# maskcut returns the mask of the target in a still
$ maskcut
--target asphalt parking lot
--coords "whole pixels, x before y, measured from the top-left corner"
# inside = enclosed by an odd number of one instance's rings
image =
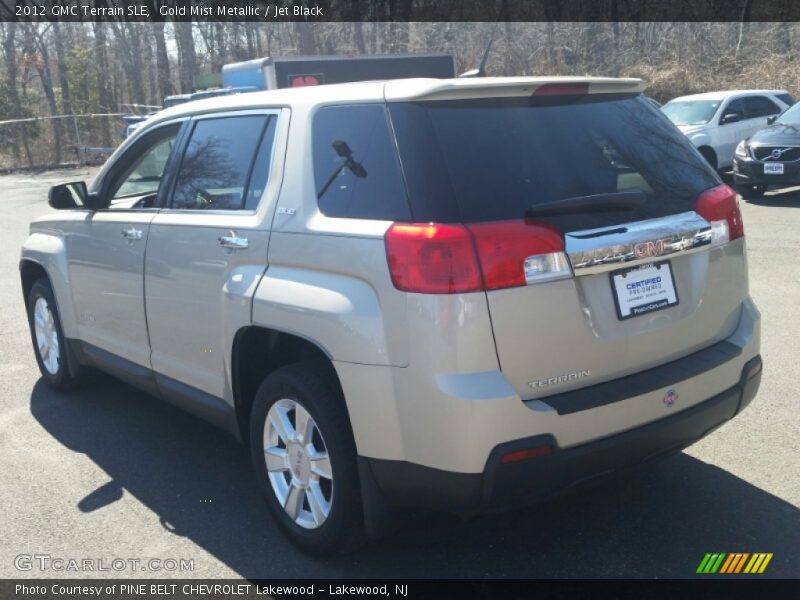
[[[800,413],[795,395],[800,379],[800,272],[794,253],[800,254],[800,189],[770,192],[763,200],[742,204],[749,255],[751,293],[762,312],[762,351],[764,371],[760,393],[743,414],[691,448],[629,477],[531,509],[467,521],[440,516],[350,555],[324,560],[307,558],[292,547],[272,523],[253,485],[246,452],[229,435],[123,384],[102,377],[95,386],[67,396],[53,392],[40,382],[27,328],[18,275],[19,248],[26,237],[29,220],[47,211],[46,192],[51,183],[91,177],[89,169],[78,171],[0,176],[0,390],[0,577],[163,576],[275,578],[333,577],[450,578],[692,577],[705,552],[770,552],[775,554],[764,576],[800,578]],[[103,560],[107,566],[115,558],[193,559],[192,572],[71,572],[16,569],[15,556],[36,554],[54,557]]]

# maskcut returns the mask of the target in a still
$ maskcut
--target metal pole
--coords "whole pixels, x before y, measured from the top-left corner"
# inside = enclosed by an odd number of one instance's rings
[[[81,151],[81,144],[77,116],[73,114],[72,116],[73,124],[75,132],[76,146],[76,150],[78,157],[78,161],[81,166],[83,165],[83,159]]]

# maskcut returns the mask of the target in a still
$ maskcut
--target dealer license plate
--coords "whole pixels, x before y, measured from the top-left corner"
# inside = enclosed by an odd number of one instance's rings
[[[618,318],[622,320],[664,309],[678,304],[678,298],[669,260],[655,263],[650,263],[632,268],[615,271],[610,274]]]

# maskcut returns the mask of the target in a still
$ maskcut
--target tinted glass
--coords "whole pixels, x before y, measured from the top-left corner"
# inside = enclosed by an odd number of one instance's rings
[[[263,194],[268,182],[270,173],[272,153],[275,137],[277,118],[271,117],[263,134],[261,142],[253,164],[253,168],[248,187],[243,208],[250,210],[255,210]]]
[[[726,115],[732,113],[741,114],[744,119],[746,112],[744,99],[735,99],[728,103],[726,107],[724,108],[722,113],[721,118]]]
[[[776,122],[781,124],[790,125],[796,127],[800,127],[800,104],[795,104],[786,110],[779,118]]]
[[[677,125],[694,125],[705,124],[711,120],[719,107],[720,101],[673,101],[662,106],[661,109],[670,120]]]
[[[244,207],[245,192],[257,148],[261,140],[268,118],[262,115],[201,119],[195,125],[178,172],[171,208],[201,210],[235,210]]]
[[[527,208],[572,197],[641,190],[648,201],[636,210],[551,216],[544,219],[566,232],[690,211],[702,190],[719,185],[719,179],[684,136],[643,96],[610,97],[606,95],[588,95],[569,99],[510,99],[390,104],[390,108],[405,175],[414,221],[473,222],[524,218]]]
[[[778,114],[781,110],[776,104],[767,98],[762,96],[753,96],[745,99],[745,106],[747,118],[752,118],[771,115]]]
[[[130,204],[121,201],[130,198],[144,196],[157,193],[163,175],[175,141],[179,126],[169,126],[136,144],[120,160],[132,160],[131,164],[120,174],[112,184],[107,197],[111,197],[110,208],[118,204]]]
[[[779,94],[774,95],[780,100],[790,106],[794,104],[794,100],[792,96],[790,94],[786,93],[783,93]]]
[[[319,110],[313,120],[313,158],[315,182],[320,210],[325,216],[391,220],[408,220],[410,214],[394,145],[389,129],[384,104],[326,107]]]

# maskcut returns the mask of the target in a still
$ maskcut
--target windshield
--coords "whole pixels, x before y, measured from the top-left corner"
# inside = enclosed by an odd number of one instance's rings
[[[800,104],[796,104],[785,111],[776,121],[776,123],[784,125],[788,125],[794,127],[800,127]]]
[[[661,109],[671,121],[677,125],[699,125],[707,123],[711,120],[719,107],[720,101],[673,101],[668,103],[661,107]]]

